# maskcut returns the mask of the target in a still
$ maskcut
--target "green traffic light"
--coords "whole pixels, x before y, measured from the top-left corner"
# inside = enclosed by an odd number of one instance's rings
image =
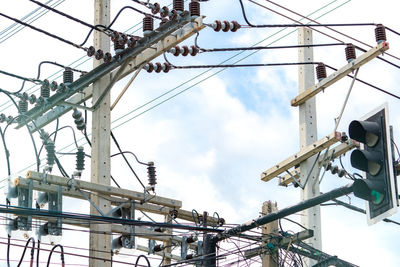
[[[381,203],[384,199],[384,194],[381,193],[375,190],[372,190],[371,193],[372,203],[377,205]]]

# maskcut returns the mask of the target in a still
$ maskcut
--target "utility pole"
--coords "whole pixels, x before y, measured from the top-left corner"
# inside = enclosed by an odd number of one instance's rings
[[[317,141],[317,129],[316,106],[316,101],[314,96],[299,106],[299,124],[300,150],[304,149]],[[314,164],[317,156],[313,156],[300,163],[300,180],[303,184],[306,183],[304,188],[301,192],[301,200],[304,201],[319,195],[320,191],[318,173],[319,175],[319,168],[318,164]],[[321,228],[320,206],[318,205],[303,211],[301,219],[302,225],[309,229],[313,230],[314,236],[306,241],[313,247],[322,251]],[[298,74],[299,84],[299,95],[309,88],[314,85],[314,66],[310,64],[308,65],[300,65]],[[313,43],[312,30],[308,28],[302,27],[298,31],[298,45],[305,45]],[[299,62],[313,62],[313,51],[312,47],[301,47],[299,49],[298,58]],[[317,262],[310,261],[306,266],[312,266]]]
[[[110,126],[111,122],[110,117],[110,94],[108,93],[103,99],[97,109],[92,112],[92,141],[91,164],[91,182],[110,186]],[[89,267],[95,267],[99,266],[108,267],[112,267],[111,256],[111,224],[90,224],[90,252]],[[94,0],[94,25],[109,25],[110,21],[110,0]],[[110,82],[110,75],[106,75],[93,83],[93,96],[92,100],[93,104],[97,102],[102,93]],[[110,48],[110,39],[102,33],[98,31],[94,31],[94,47],[97,49],[102,49],[104,53],[109,52]],[[111,202],[97,196],[92,195],[91,199],[95,205],[106,214],[111,208]],[[99,215],[97,210],[91,205],[90,210],[90,214],[94,214]],[[94,60],[94,68],[100,65],[103,61]],[[105,260],[92,259],[93,257],[105,259]]]
[[[278,236],[279,234],[278,222],[277,220],[270,223],[266,224],[262,226],[263,241],[263,246],[266,246],[269,242],[266,240],[271,240],[271,236]],[[278,267],[279,260],[278,249],[278,247],[275,252],[267,254],[262,257],[262,267]],[[262,210],[262,214],[263,216],[267,214],[269,214],[278,210],[277,204],[276,202],[274,203],[270,201],[267,201],[263,203]]]

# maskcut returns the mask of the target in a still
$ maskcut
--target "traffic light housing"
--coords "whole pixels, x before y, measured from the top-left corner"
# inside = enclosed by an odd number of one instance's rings
[[[391,139],[388,118],[388,109],[386,104],[364,116],[361,120],[355,120],[350,123],[349,128],[349,134],[352,139],[361,142],[360,148],[353,151],[351,155],[351,165],[355,168],[364,171],[364,179],[356,179],[353,187],[355,196],[363,199],[367,201],[367,220],[369,225],[373,224],[393,214],[397,211],[397,197],[394,176],[394,169],[391,144]]]

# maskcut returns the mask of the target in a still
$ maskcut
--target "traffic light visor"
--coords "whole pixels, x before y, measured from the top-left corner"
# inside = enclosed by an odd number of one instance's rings
[[[349,128],[349,132],[350,138],[363,143],[370,147],[371,147],[375,146],[378,142],[380,137],[380,127],[378,123],[377,122],[363,121],[362,121],[355,120],[350,123]]]
[[[380,171],[382,167],[382,161],[380,158],[380,154],[372,151],[360,150],[354,150],[351,154],[351,165],[356,168],[366,172],[374,176],[378,174]]]

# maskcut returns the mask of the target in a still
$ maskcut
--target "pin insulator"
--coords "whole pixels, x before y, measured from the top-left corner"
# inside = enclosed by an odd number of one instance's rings
[[[161,19],[160,26],[161,26],[169,21],[170,20],[166,17],[165,17]]]
[[[223,32],[227,32],[229,31],[231,27],[230,26],[230,22],[228,21],[223,21],[222,30]]]
[[[35,104],[37,100],[36,96],[33,94],[28,98],[29,103],[31,104]]]
[[[193,254],[187,254],[185,258],[187,260],[193,259],[194,255],[193,257]]]
[[[349,62],[349,63],[355,59],[356,59],[356,55],[355,46],[352,44],[347,44],[345,49],[345,53],[347,62]]]
[[[222,25],[221,21],[217,20],[216,20],[213,26],[214,31],[219,32],[221,30],[222,26]]]
[[[198,1],[192,0],[189,4],[189,10],[192,17],[196,17],[200,16],[200,3]]]
[[[176,219],[178,216],[178,210],[174,209],[172,209],[169,213],[172,219]]]
[[[159,3],[153,3],[155,4],[150,4],[152,14],[158,14],[156,13],[160,12],[160,7]]]
[[[331,172],[333,174],[337,174],[339,171],[339,169],[337,165],[336,165],[332,167]]]
[[[375,29],[375,35],[376,41],[378,44],[387,40],[386,37],[386,33],[385,28],[382,24],[378,24]]]
[[[219,218],[218,221],[218,226],[223,226],[225,223],[225,219],[223,218]]]
[[[130,37],[127,43],[128,47],[131,48],[135,47],[137,43],[138,39],[137,37]]]
[[[43,83],[40,89],[40,95],[45,98],[51,97],[50,96],[50,89],[48,85],[44,84]]]
[[[317,67],[316,68],[317,77],[318,81],[320,81],[327,77],[326,71],[326,67],[325,64],[321,63],[318,63]]]
[[[183,56],[187,56],[189,54],[189,50],[188,46],[184,45],[183,47],[182,45],[182,50],[184,51],[181,51],[182,55]]]
[[[175,56],[179,56],[181,52],[181,50],[179,46],[178,45],[176,46],[170,50],[173,55]]]
[[[51,82],[50,87],[51,91],[53,91],[57,90],[58,86],[58,85],[56,81],[52,81],[52,84]]]
[[[207,226],[208,222],[208,213],[209,212],[205,211],[203,213],[203,226]]]
[[[190,55],[192,56],[196,56],[199,51],[199,49],[195,46],[192,45],[190,48]]]
[[[151,16],[147,15],[143,18],[143,30],[144,34],[147,34],[153,32],[154,28],[154,20]]]
[[[154,246],[154,252],[159,252],[163,250],[164,249],[163,245],[159,244],[158,244]]]
[[[166,17],[168,16],[169,12],[169,8],[166,6],[162,7],[162,8],[160,12],[161,17],[165,18]]]
[[[177,12],[174,8],[169,14],[169,20],[173,20],[171,21],[177,20],[178,16],[178,10]]]
[[[66,91],[66,85],[64,83],[60,83],[57,90],[58,93],[62,93]]]
[[[94,47],[95,46],[90,46],[87,50],[87,55],[88,57],[92,57],[95,53],[96,51]]]
[[[3,113],[1,113],[0,116],[0,123],[1,123],[5,122],[7,118],[5,114]]]
[[[28,93],[24,92],[25,93],[22,93],[21,97],[20,95],[21,99],[28,100],[29,98],[29,97]]]
[[[154,162],[148,162],[148,168],[147,166],[148,176],[148,181],[150,186],[155,186],[157,184],[156,179],[156,170],[154,164]]]
[[[184,0],[173,0],[173,9],[177,11],[182,11],[180,12],[184,11]]]
[[[111,34],[111,39],[114,43],[115,42],[119,39],[120,35],[120,33],[116,31],[112,31],[114,32]]]
[[[100,49],[95,52],[95,57],[97,60],[101,60],[102,59],[104,54],[102,50]]]
[[[66,67],[63,73],[63,83],[65,84],[69,84],[73,82],[73,72],[71,68],[67,67],[67,69]]]
[[[84,148],[82,147],[78,147],[78,151],[76,153],[76,170],[81,171],[83,171],[84,170],[85,158]]]
[[[156,73],[160,73],[162,70],[162,66],[160,62],[157,62],[156,64],[155,62],[154,69]]]
[[[73,111],[72,117],[74,118],[74,121],[78,130],[84,130],[86,127],[85,121],[82,115],[82,112],[75,108]]]
[[[169,63],[165,62],[164,64],[163,62],[163,71],[164,73],[168,73],[170,71],[171,67]]]
[[[242,27],[241,26],[237,21],[233,21],[231,22],[233,26],[231,29],[232,32],[235,32]]]
[[[114,50],[117,54],[122,52],[125,48],[125,41],[122,39],[115,41],[114,44]]]
[[[149,73],[150,73],[154,70],[154,66],[153,63],[149,62],[150,63],[147,63],[144,67],[145,70]]]
[[[50,83],[49,83],[48,79],[46,79],[42,81],[42,86],[45,85],[45,86],[49,86]]]
[[[105,63],[109,63],[111,61],[112,57],[111,53],[110,52],[106,52],[104,56],[103,60]]]
[[[19,113],[24,113],[28,111],[28,102],[27,100],[21,99],[18,103]]]
[[[196,242],[198,240],[197,236],[193,235],[189,237],[186,239],[186,241],[188,244]]]
[[[36,102],[36,106],[40,106],[44,104],[45,102],[45,100],[41,95],[38,99],[37,97],[35,104]]]
[[[332,169],[332,163],[330,162],[328,162],[325,167],[325,170],[328,171]]]
[[[47,165],[51,167],[54,165],[55,161],[55,145],[53,141],[52,140],[48,140],[45,145],[45,147],[47,154]]]

